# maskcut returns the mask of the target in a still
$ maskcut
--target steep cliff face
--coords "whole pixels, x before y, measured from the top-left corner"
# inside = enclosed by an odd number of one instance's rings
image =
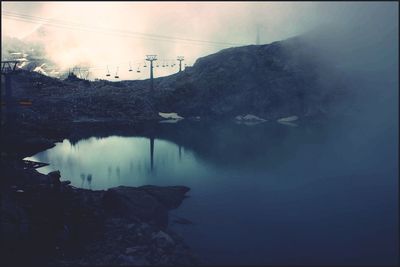
[[[185,116],[206,115],[232,116],[249,113],[268,118],[274,118],[296,114],[302,116],[316,116],[327,112],[334,99],[344,94],[344,88],[337,79],[332,79],[333,69],[323,62],[310,44],[297,37],[280,42],[276,42],[266,45],[255,45],[226,49],[214,54],[198,59],[194,66],[175,76],[164,80],[160,80],[157,84],[161,91],[158,96],[159,109],[166,111],[176,111]]]

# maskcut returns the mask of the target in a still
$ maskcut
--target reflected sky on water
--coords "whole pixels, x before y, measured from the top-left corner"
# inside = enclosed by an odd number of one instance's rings
[[[94,189],[105,189],[121,185],[137,186],[149,184],[162,185],[185,185],[191,188],[189,196],[178,209],[171,211],[170,226],[184,237],[186,241],[201,257],[205,263],[218,264],[317,264],[391,264],[397,261],[398,235],[397,199],[398,177],[397,132],[395,124],[387,124],[384,128],[381,122],[366,119],[356,124],[352,123],[337,125],[330,123],[321,126],[300,124],[296,127],[269,122],[254,126],[240,125],[233,123],[183,123],[159,126],[153,133],[140,136],[123,136],[113,135],[84,137],[74,141],[66,139],[52,148],[35,155],[29,159],[51,164],[38,170],[44,173],[60,169],[63,179],[71,180],[73,186]],[[176,216],[191,220],[193,225],[181,225],[173,223]]]
[[[33,160],[50,163],[50,165],[39,169],[40,172],[45,173],[54,170],[60,170],[62,174],[63,179],[70,180],[73,186],[85,188],[90,188],[95,190],[104,189],[121,185],[138,186],[145,184],[161,184],[165,185],[173,183],[187,183],[179,179],[174,179],[174,177],[180,177],[186,173],[199,173],[202,169],[202,165],[193,155],[193,153],[171,142],[152,138],[138,137],[127,137],[111,136],[104,138],[91,137],[87,139],[81,140],[74,144],[66,139],[61,143],[57,143],[55,147],[29,158]],[[167,174],[168,180],[164,179]],[[92,178],[88,181],[88,176]]]

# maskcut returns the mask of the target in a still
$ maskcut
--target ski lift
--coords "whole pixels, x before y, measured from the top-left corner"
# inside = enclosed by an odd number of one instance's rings
[[[110,73],[108,66],[107,67],[107,72],[106,76],[108,77],[111,76]]]
[[[163,61],[162,67],[165,67],[165,61]]]
[[[140,70],[140,62],[138,65],[138,68],[136,72],[138,73],[142,72]]]
[[[132,72],[133,71],[132,68],[130,61],[129,63],[129,72]]]
[[[147,67],[146,61],[143,67]]]
[[[118,73],[119,66],[118,68],[117,66],[117,70],[114,78],[117,79],[119,78]]]

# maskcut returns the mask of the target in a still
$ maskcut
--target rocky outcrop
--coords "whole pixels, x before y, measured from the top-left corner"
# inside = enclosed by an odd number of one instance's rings
[[[174,111],[181,115],[177,118],[226,116],[232,118],[240,114],[251,114],[269,120],[297,114],[300,118],[307,117],[311,118],[329,114],[336,102],[346,97],[345,89],[334,69],[315,53],[315,45],[305,42],[301,36],[265,45],[253,45],[226,49],[214,54],[199,58],[193,66],[171,76],[154,79],[154,93],[150,92],[148,80],[112,82],[103,80],[91,81],[68,78],[62,81],[39,74],[20,70],[13,78],[13,86],[16,97],[29,97],[32,101],[32,106],[21,111],[25,119],[56,122],[121,120],[128,121],[161,120],[158,111],[168,114]]]
[[[174,186],[166,187],[152,186],[130,187],[122,186],[103,191],[95,191],[75,188],[69,185],[69,181],[60,181],[61,175],[59,171],[52,172],[47,175],[43,175],[32,169],[24,169],[23,165],[7,164],[2,166],[6,179],[2,181],[1,194],[1,239],[1,265],[10,266],[10,264],[29,264],[66,266],[79,265],[191,265],[199,262],[181,238],[168,229],[168,211],[179,206],[189,189],[183,186]]]
[[[171,186],[167,187],[151,186],[134,187],[120,186],[118,187],[107,190],[104,194],[103,200],[104,206],[108,213],[113,216],[120,216],[133,219],[138,218],[144,221],[153,223],[160,227],[165,228],[168,224],[168,210],[179,206],[189,188],[182,186]]]
[[[268,119],[275,119],[297,114],[302,117],[308,117],[319,116],[327,113],[337,100],[341,99],[345,91],[343,86],[332,67],[321,59],[315,52],[315,48],[299,36],[282,41],[264,45],[254,45],[225,49],[217,53],[205,57],[199,58],[191,68],[168,79],[160,80],[157,85],[160,90],[157,100],[160,110],[179,112],[184,117],[197,115],[204,116],[225,116],[234,117],[238,114],[251,114]]]

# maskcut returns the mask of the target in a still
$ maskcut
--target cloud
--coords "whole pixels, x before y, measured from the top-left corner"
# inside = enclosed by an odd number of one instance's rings
[[[120,71],[119,76],[124,79],[140,79],[147,78],[148,73],[143,71],[139,74],[128,71],[130,62],[133,67],[144,65],[145,54],[157,54],[161,60],[173,60],[179,55],[184,55],[188,64],[193,64],[197,58],[220,50],[229,46],[180,40],[159,40],[159,38],[141,35],[124,34],[125,31],[181,38],[243,44],[254,44],[256,40],[256,25],[260,25],[261,43],[267,43],[283,39],[306,32],[323,24],[341,24],[366,30],[368,26],[358,23],[375,15],[372,19],[379,24],[380,18],[385,19],[386,13],[395,3],[340,3],[296,2],[147,2],[32,2],[25,3],[10,2],[2,2],[3,11],[13,12],[42,18],[53,19],[57,24],[48,26],[13,20],[2,14],[2,35],[16,37],[29,42],[38,42],[43,44],[50,59],[63,69],[79,65],[89,65],[93,67],[92,76],[105,78],[106,67],[115,72],[118,66]],[[156,76],[171,74],[178,69],[171,69],[166,70],[156,69]]]

